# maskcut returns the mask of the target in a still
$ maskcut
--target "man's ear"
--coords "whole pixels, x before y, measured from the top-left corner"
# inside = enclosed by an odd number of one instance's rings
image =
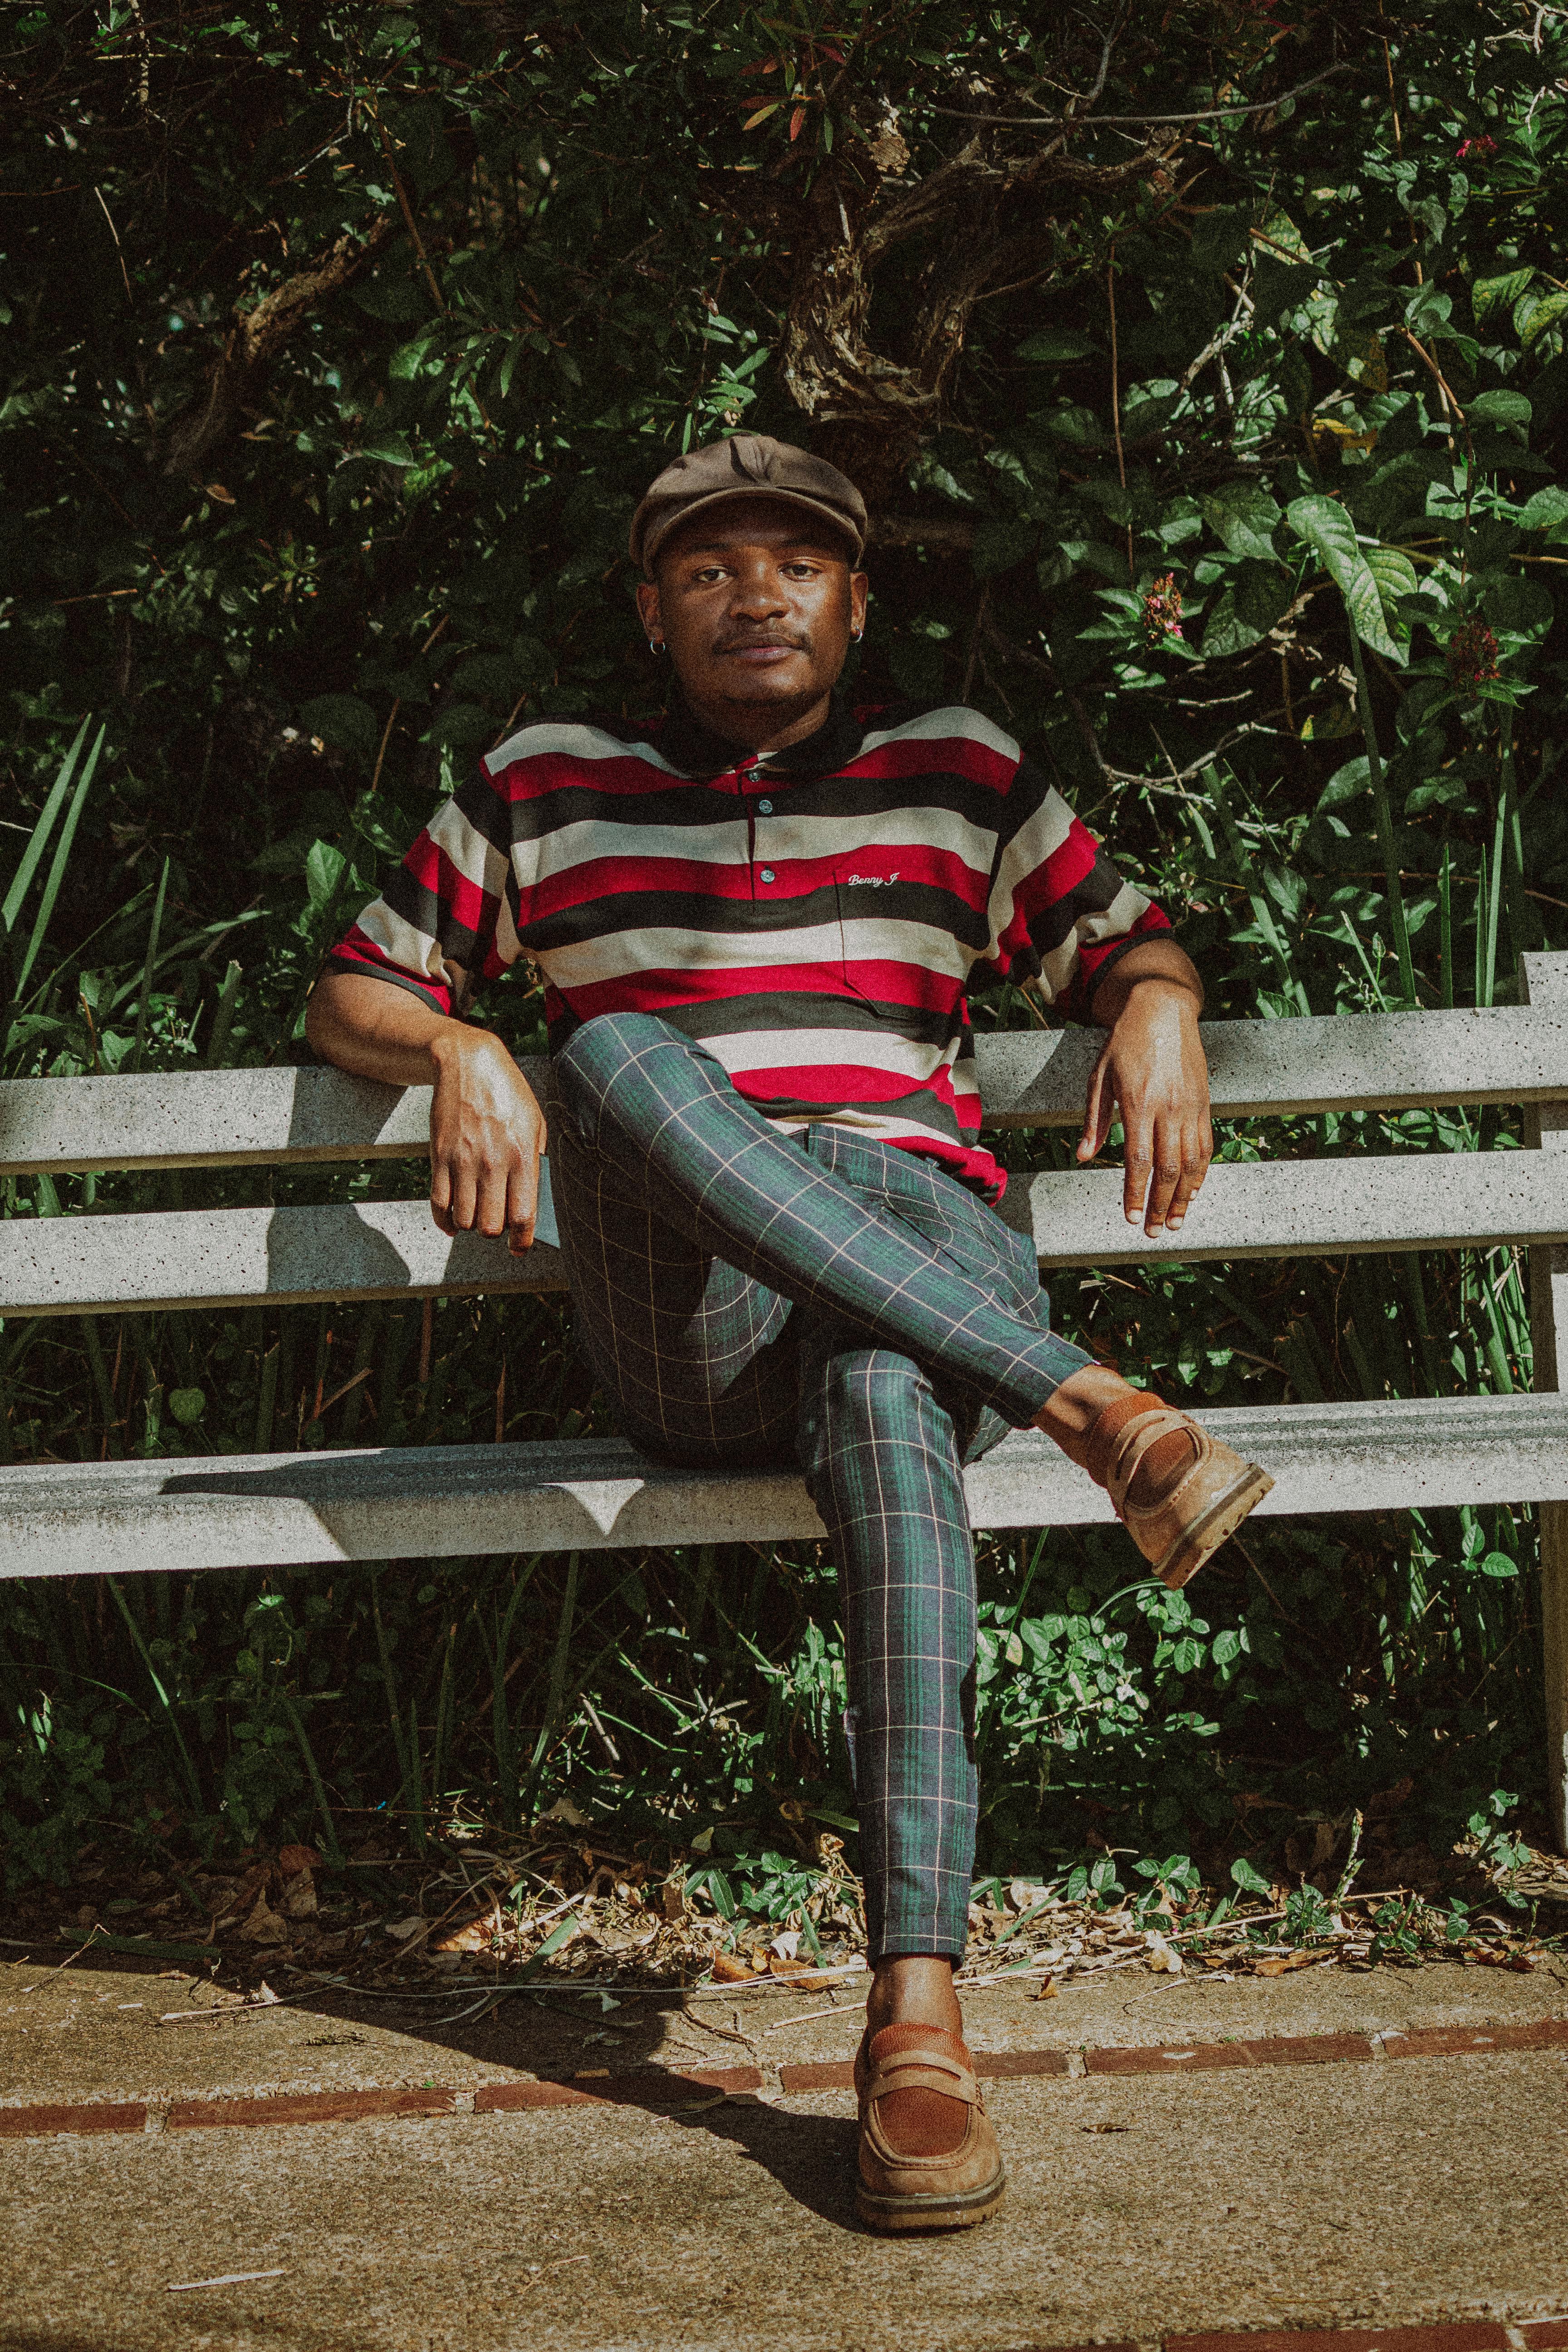
[[[863,572],[852,572],[850,577],[850,626],[858,638],[865,627],[869,577]]]
[[[636,591],[636,599],[640,620],[646,634],[651,641],[662,639],[664,634],[659,607],[659,594],[657,583],[650,582],[638,583]]]

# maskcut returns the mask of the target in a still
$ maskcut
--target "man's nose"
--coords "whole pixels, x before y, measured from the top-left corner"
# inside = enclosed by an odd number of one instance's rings
[[[731,607],[734,616],[752,619],[771,617],[787,609],[788,599],[771,566],[755,565],[738,576],[731,590]]]

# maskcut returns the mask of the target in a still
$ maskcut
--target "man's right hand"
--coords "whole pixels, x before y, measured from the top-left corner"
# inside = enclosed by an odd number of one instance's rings
[[[495,1034],[444,1015],[413,992],[340,969],[324,973],[312,994],[305,1023],[308,1039],[321,1058],[353,1073],[398,1086],[430,1085],[433,1088],[430,1136],[432,1214],[445,1234],[476,1230],[492,1237],[506,1234],[514,1255],[532,1245],[541,1160],[547,1139],[543,1112],[516,1062]]]
[[[436,1223],[446,1234],[474,1230],[494,1237],[504,1232],[514,1255],[531,1247],[537,1209],[540,1160],[546,1147],[546,1127],[541,1107],[510,1052],[494,1034],[450,1022],[429,1048],[436,1070],[430,1123],[431,1205]]]

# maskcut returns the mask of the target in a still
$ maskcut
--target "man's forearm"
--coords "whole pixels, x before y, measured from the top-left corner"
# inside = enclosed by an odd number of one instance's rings
[[[305,1021],[308,1042],[321,1058],[353,1074],[399,1086],[435,1084],[443,1050],[489,1034],[441,1013],[407,989],[368,976],[334,969],[322,975],[312,994]]]
[[[1089,1013],[1092,1023],[1109,1028],[1114,1027],[1136,986],[1147,981],[1162,982],[1190,995],[1194,1013],[1202,1013],[1205,995],[1198,971],[1184,950],[1169,936],[1158,935],[1139,942],[1121,956],[1100,982],[1090,1001]]]

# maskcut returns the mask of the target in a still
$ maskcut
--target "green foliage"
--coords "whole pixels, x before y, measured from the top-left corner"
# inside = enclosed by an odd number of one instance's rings
[[[1081,15],[900,0],[893,6],[573,11],[253,5],[208,21],[153,0],[97,24],[46,0],[19,19],[9,60],[1,423],[13,524],[0,546],[7,677],[6,1076],[292,1059],[315,961],[477,753],[530,714],[652,707],[665,685],[637,630],[623,550],[627,509],[658,462],[740,425],[812,443],[858,475],[873,507],[873,603],[856,690],[973,700],[1020,736],[1182,924],[1220,1012],[1273,1016],[1503,999],[1520,950],[1558,941],[1568,887],[1559,573],[1566,565],[1563,11],[1446,0],[1432,7],[1133,5],[1104,42]],[[511,1822],[561,1793],[689,1853],[721,1910],[768,1916],[820,1829],[852,1822],[831,1569],[807,1547],[767,1558],[721,1553],[344,1570],[14,1591],[0,1599],[0,1815],[13,1874],[58,1874],[82,1834],[247,1841],[393,1809],[416,1839],[457,1803]],[[987,1867],[1067,1866],[1100,1893],[1121,1885],[1105,1845],[1270,1869],[1269,1822],[1417,1783],[1388,1830],[1445,1848],[1500,1789],[1540,1791],[1535,1538],[1527,1513],[1266,1526],[1206,1574],[1200,1609],[1127,1580],[1125,1543],[1095,1531],[984,1544],[978,1714]],[[552,1302],[11,1324],[0,1336],[0,1437],[13,1460],[537,1436],[603,1425]],[[1152,1382],[1218,1402],[1508,1390],[1531,1378],[1519,1266],[1487,1253],[1323,1265],[1171,1266],[1058,1285],[1058,1318]],[[5,1213],[363,1197],[368,1176],[249,1172],[12,1181]],[[1515,1139],[1490,1114],[1238,1122],[1226,1156],[1466,1150]],[[482,1008],[520,1050],[540,1044],[540,999],[518,981]],[[1005,990],[976,1009],[983,1024],[1028,1019]]]

